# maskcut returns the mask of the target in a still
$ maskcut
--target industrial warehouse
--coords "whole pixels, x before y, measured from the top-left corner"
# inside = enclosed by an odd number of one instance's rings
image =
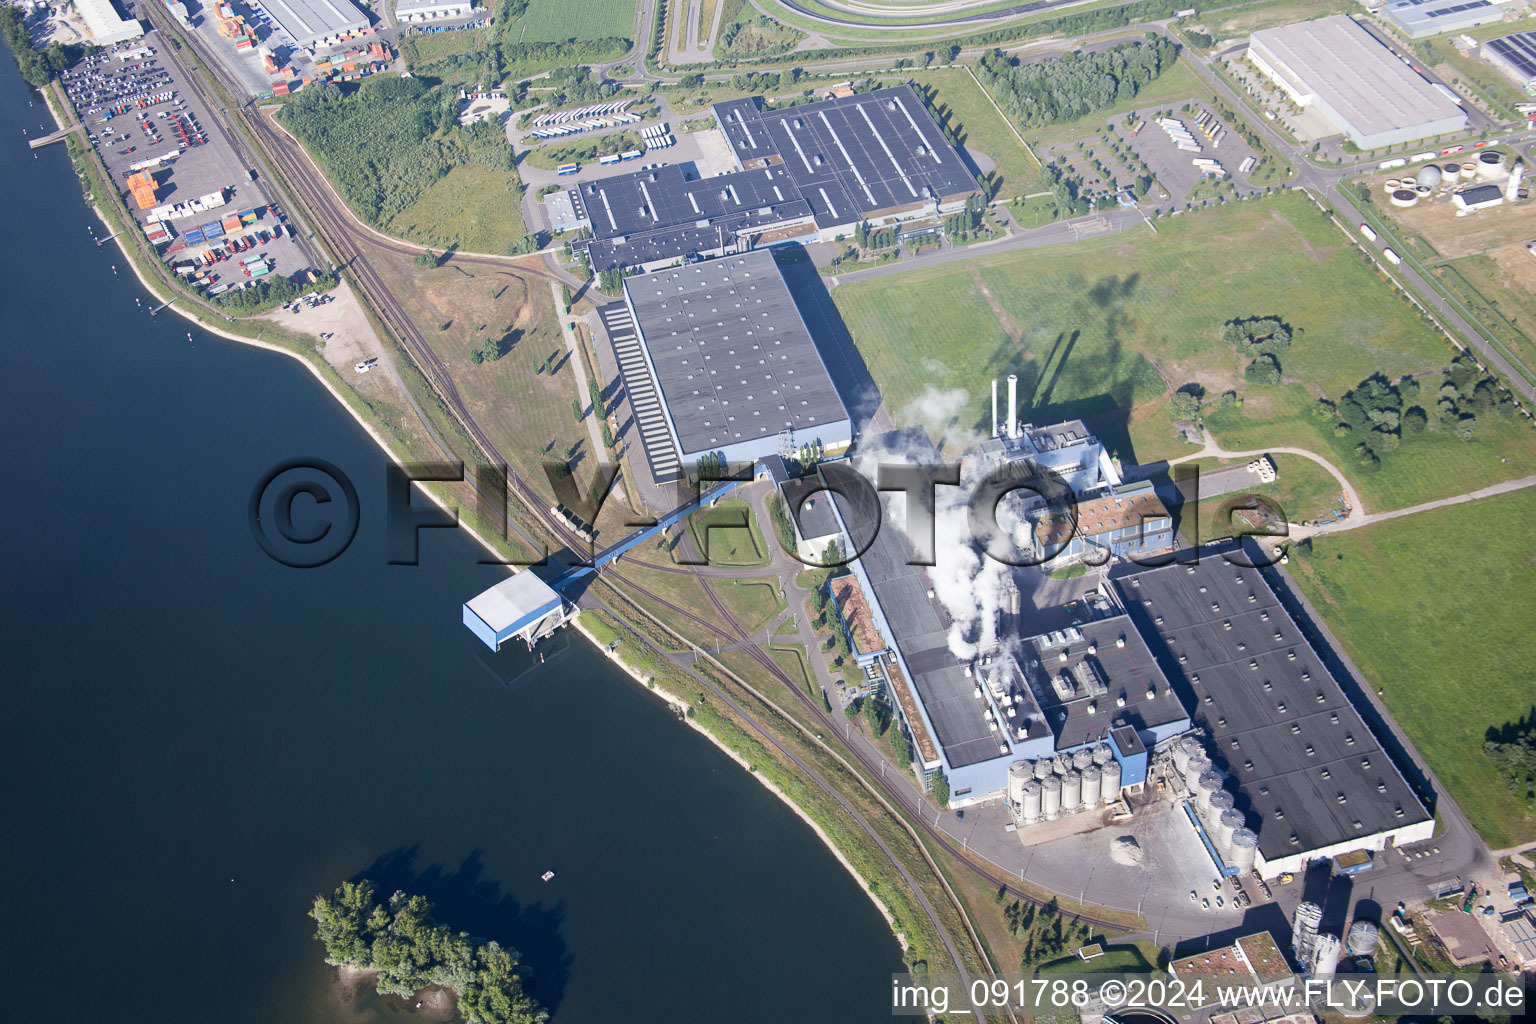
[[[974,177],[909,84],[772,111],[761,110],[751,98],[715,104],[714,117],[730,148],[735,167],[726,173],[701,179],[683,167],[665,164],[632,173],[584,183],[556,203],[562,226],[590,228],[592,239],[576,245],[595,273],[616,269],[654,269],[686,259],[733,253],[781,242],[825,240],[852,235],[859,223],[906,225],[909,232],[930,233],[939,230],[943,216],[963,208],[967,200],[981,193]]]
[[[1462,31],[1503,20],[1504,14],[1503,8],[1490,0],[1397,0],[1383,8],[1382,15],[1409,38],[1416,39],[1447,32]]]
[[[1348,16],[1333,16],[1252,33],[1247,58],[1282,89],[1299,107],[1315,106],[1331,124],[1363,150],[1390,146],[1465,129],[1468,118],[1458,105],[1404,63]]]
[[[368,17],[348,0],[262,0],[261,7],[298,48],[311,50],[341,42],[343,38],[366,28],[370,25]]]

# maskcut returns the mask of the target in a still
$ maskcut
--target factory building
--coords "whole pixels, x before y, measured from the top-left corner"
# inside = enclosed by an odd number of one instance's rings
[[[638,335],[646,373],[660,398],[666,430],[682,464],[693,464],[702,455],[715,453],[731,464],[753,463],[803,444],[818,443],[824,452],[839,452],[852,442],[852,422],[771,252],[761,250],[624,278],[625,302]]]
[[[1536,32],[1519,32],[1493,39],[1482,44],[1480,54],[1484,60],[1505,73],[1522,89],[1530,94],[1536,94]]]
[[[1459,215],[1476,212],[1480,210],[1502,205],[1505,200],[1505,190],[1494,184],[1484,184],[1462,189],[1453,194],[1452,198]]]
[[[931,230],[981,192],[972,175],[909,84],[766,112],[751,98],[714,105],[714,118],[730,145],[736,166],[724,174],[699,179],[688,165],[667,164],[581,184],[547,207],[563,229],[589,227],[593,238],[576,246],[595,273],[620,268],[649,270],[774,244],[826,240],[852,235],[860,222],[882,225],[911,223],[913,230]]]
[[[98,46],[108,46],[143,36],[145,30],[137,20],[125,19],[120,15],[110,0],[72,0],[85,25],[92,41]]]
[[[1361,149],[1374,149],[1465,129],[1467,122],[1464,112],[1346,15],[1333,16],[1252,33],[1247,58],[1279,86],[1292,101],[1303,107],[1313,106]]]
[[[1312,861],[1358,850],[1382,851],[1389,842],[1408,843],[1431,837],[1434,821],[1257,568],[1243,568],[1220,558],[1205,558],[1197,564],[1146,568],[1127,564],[1110,571],[1114,590],[1209,740],[1201,756],[1211,762],[1191,786],[1191,799],[1209,827],[1213,802],[1222,792],[1231,796],[1243,831],[1256,833],[1256,851],[1226,836],[1239,869],[1250,856],[1263,877],[1300,871]]]
[[[1409,38],[1416,39],[1448,32],[1463,31],[1503,20],[1504,9],[1490,0],[1397,0],[1382,8],[1381,13],[1391,24]]]
[[[521,571],[464,603],[462,611],[462,623],[492,650],[499,650],[502,644],[513,638],[522,639],[531,649],[535,643],[575,617],[578,609],[530,571]]]
[[[395,0],[395,15],[398,22],[424,21],[459,17],[469,14],[474,8],[474,0]]]
[[[1213,980],[1222,984],[1249,986],[1256,991],[1261,991],[1278,1006],[1285,997],[1284,990],[1294,985],[1294,978],[1287,960],[1271,932],[1265,931],[1240,937],[1230,945],[1194,954],[1169,962],[1169,973],[1192,984],[1197,979]]]
[[[283,32],[301,49],[313,50],[337,44],[345,37],[367,28],[370,23],[368,17],[348,0],[265,0],[263,8]]]

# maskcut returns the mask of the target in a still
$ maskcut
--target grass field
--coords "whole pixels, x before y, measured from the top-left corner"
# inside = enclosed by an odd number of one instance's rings
[[[424,191],[413,204],[391,218],[383,228],[389,233],[421,243],[443,247],[454,245],[466,251],[499,254],[507,252],[526,232],[520,213],[519,180],[515,172],[495,169],[481,164],[467,164],[456,167]]]
[[[1204,27],[1217,41],[1236,36],[1245,36],[1253,31],[1319,18],[1330,14],[1353,12],[1360,6],[1352,0],[1273,0],[1273,2],[1245,6],[1235,11],[1223,11],[1201,16],[1193,20],[1196,27]]]
[[[687,524],[696,549],[711,565],[733,567],[760,567],[768,564],[768,549],[758,528],[749,502],[739,498],[725,498],[712,508],[699,511],[688,517]]]
[[[776,643],[769,646],[768,650],[773,659],[786,674],[807,692],[813,698],[819,697],[818,689],[813,682],[804,645],[799,643]]]
[[[1423,756],[1491,848],[1501,848],[1536,839],[1536,804],[1516,797],[1480,750],[1487,730],[1524,717],[1534,705],[1528,667],[1536,657],[1536,634],[1529,629],[1530,608],[1536,607],[1536,543],[1528,526],[1536,514],[1536,493],[1529,489],[1468,505],[1438,510],[1318,540],[1291,555],[1290,570]]]
[[[751,581],[747,580],[710,580],[709,584],[730,613],[749,634],[761,629],[787,606],[780,594],[778,581],[766,580]]]
[[[1479,418],[1477,439],[1467,444],[1438,429],[1406,440],[1375,472],[1357,471],[1352,449],[1309,413],[1321,395],[1335,398],[1376,371],[1395,377],[1439,371],[1453,356],[1447,343],[1423,324],[1307,199],[1289,194],[1160,220],[1158,235],[1140,231],[1053,247],[986,254],[962,264],[948,264],[842,285],[832,295],[894,418],[941,428],[921,412],[963,395],[950,429],[985,431],[988,379],[1018,372],[1023,417],[1038,424],[1084,416],[1116,455],[1141,464],[1187,451],[1174,437],[1166,400],[1169,390],[1196,381],[1213,397],[1232,388],[1245,398],[1242,407],[1206,417],[1220,443],[1233,451],[1292,445],[1320,453],[1348,473],[1371,510],[1404,506],[1536,471],[1536,447],[1529,426],[1491,414]],[[1220,325],[1231,317],[1277,314],[1305,332],[1282,358],[1285,382],[1274,388],[1253,388],[1242,379],[1243,360],[1219,339]]]
[[[1497,337],[1518,362],[1527,368],[1536,367],[1536,260],[1521,245],[1485,254],[1473,255],[1433,269],[1435,274],[1459,298],[1471,307],[1479,322]]]
[[[1095,136],[1103,132],[1108,119],[1115,115],[1136,111],[1145,113],[1155,108],[1194,99],[1209,98],[1211,89],[1190,69],[1187,60],[1181,59],[1145,87],[1134,99],[1123,101],[1105,109],[1067,122],[1026,130],[1025,137],[1038,153],[1041,148]]]
[[[914,73],[913,80],[920,89],[934,90],[930,103],[942,121],[946,120],[972,154],[989,157],[1004,180],[998,197],[1007,199],[1038,190],[1039,166],[968,71],[961,69],[940,69]]]
[[[514,42],[559,42],[571,39],[585,40],[612,37],[629,38],[633,37],[636,12],[636,0],[531,0],[525,14],[508,33],[508,40]]]
[[[1200,531],[1197,539],[1202,544],[1250,531],[1240,523],[1234,523],[1231,512],[1236,503],[1249,495],[1261,496],[1285,514],[1287,521],[1294,523],[1316,519],[1330,513],[1337,505],[1340,489],[1333,476],[1315,462],[1299,456],[1281,454],[1270,456],[1277,468],[1277,480],[1265,485],[1254,478],[1254,486],[1243,491],[1224,495],[1202,496],[1198,510]],[[1210,458],[1194,461],[1204,474],[1229,465]],[[1184,528],[1185,509],[1180,508],[1177,527],[1189,542],[1197,540]]]

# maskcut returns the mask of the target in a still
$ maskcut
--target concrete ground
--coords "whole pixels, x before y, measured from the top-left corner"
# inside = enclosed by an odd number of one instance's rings
[[[1256,192],[1261,190],[1250,185],[1247,175],[1238,173],[1238,168],[1247,157],[1255,155],[1253,149],[1228,125],[1219,147],[1213,147],[1194,125],[1194,118],[1205,105],[1193,100],[1193,112],[1187,115],[1178,111],[1185,101],[1159,105],[1161,109],[1173,109],[1174,117],[1185,122],[1186,129],[1195,135],[1203,150],[1197,154],[1179,150],[1170,137],[1154,120],[1150,120],[1134,139],[1124,127],[1124,115],[1108,119],[1117,126],[1118,133],[1146,163],[1159,183],[1170,195],[1170,200],[1159,200],[1155,192],[1149,195],[1147,202],[1183,202],[1192,188],[1201,181],[1201,176],[1192,162],[1195,158],[1218,159],[1240,192]],[[1142,115],[1151,117],[1152,111],[1144,111]]]

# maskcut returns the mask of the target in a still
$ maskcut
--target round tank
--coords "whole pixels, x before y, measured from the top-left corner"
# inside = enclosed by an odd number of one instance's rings
[[[1048,758],[1043,758],[1034,762],[1033,771],[1035,778],[1041,780],[1045,779],[1053,774],[1053,762]]]
[[[1384,189],[1389,193],[1403,186],[1401,179],[1393,178],[1388,178],[1383,185]]]
[[[1459,181],[1462,175],[1462,166],[1458,164],[1446,164],[1442,169],[1442,182],[1446,185],[1454,185]]]
[[[1212,768],[1212,762],[1203,754],[1198,754],[1191,757],[1187,765],[1184,775],[1186,782],[1191,784],[1202,774]]]
[[[1429,164],[1419,170],[1416,175],[1415,181],[1417,186],[1426,187],[1433,189],[1439,187],[1442,181],[1442,173],[1441,168],[1433,164]]]
[[[1399,189],[1391,194],[1390,201],[1394,206],[1406,208],[1414,206],[1418,200],[1418,196],[1416,192],[1410,189]]]
[[[1022,791],[1022,817],[1025,822],[1034,822],[1040,819],[1042,811],[1042,797],[1043,787],[1041,782],[1037,779],[1030,779],[1023,784]]]
[[[1018,761],[1009,766],[1007,781],[1007,797],[1011,803],[1018,805],[1022,803],[1024,783],[1033,778],[1032,765],[1027,761]]]
[[[1414,193],[1421,198],[1429,198],[1433,193],[1433,189],[1426,185],[1416,185],[1414,188]]]
[[[1081,770],[1087,767],[1093,763],[1091,750],[1085,747],[1079,749],[1072,754],[1072,764],[1075,769]]]
[[[1379,941],[1379,930],[1373,922],[1357,920],[1350,929],[1347,936],[1347,947],[1350,954],[1357,956],[1373,956],[1377,949]]]
[[[1084,808],[1094,808],[1098,806],[1101,798],[1102,776],[1102,770],[1099,766],[1091,764],[1081,770],[1082,802]]]
[[[1486,150],[1476,156],[1476,174],[1479,180],[1486,180],[1502,177],[1506,172],[1507,155],[1501,151]]]
[[[1100,744],[1092,749],[1092,759],[1094,763],[1101,766],[1113,760],[1113,754],[1110,748],[1107,744]]]
[[[1121,766],[1117,761],[1111,760],[1102,767],[1101,792],[1101,802],[1106,804],[1117,800],[1120,792],[1122,773]]]
[[[1082,775],[1074,769],[1069,771],[1063,776],[1061,796],[1062,808],[1063,813],[1070,813],[1075,811],[1082,805]]]
[[[1197,782],[1199,787],[1196,799],[1198,810],[1209,813],[1210,808],[1210,798],[1217,791],[1221,789],[1224,781],[1223,776],[1212,768],[1199,776]]]
[[[1184,736],[1173,746],[1173,755],[1175,767],[1181,775],[1186,775],[1190,760],[1197,755],[1203,754],[1202,747],[1198,739],[1193,736]]]
[[[1065,775],[1072,767],[1072,760],[1070,756],[1066,754],[1058,754],[1054,760],[1054,770],[1057,775]]]
[[[1222,810],[1216,820],[1215,833],[1212,837],[1218,850],[1222,852],[1224,859],[1230,859],[1231,843],[1236,831],[1243,826],[1244,819],[1242,814],[1234,809]]]
[[[1235,805],[1235,799],[1229,791],[1222,789],[1213,793],[1209,800],[1209,806],[1213,813],[1213,819],[1225,811],[1233,809]]]
[[[1042,781],[1042,812],[1047,820],[1058,818],[1061,812],[1062,792],[1062,777],[1053,774]]]
[[[1239,828],[1234,833],[1231,840],[1232,859],[1230,865],[1240,872],[1248,872],[1253,868],[1257,850],[1258,837],[1252,830],[1245,828]]]
[[[1314,975],[1320,978],[1332,977],[1336,972],[1342,953],[1341,945],[1338,937],[1328,934],[1319,934],[1314,952],[1315,964],[1313,970]]]

